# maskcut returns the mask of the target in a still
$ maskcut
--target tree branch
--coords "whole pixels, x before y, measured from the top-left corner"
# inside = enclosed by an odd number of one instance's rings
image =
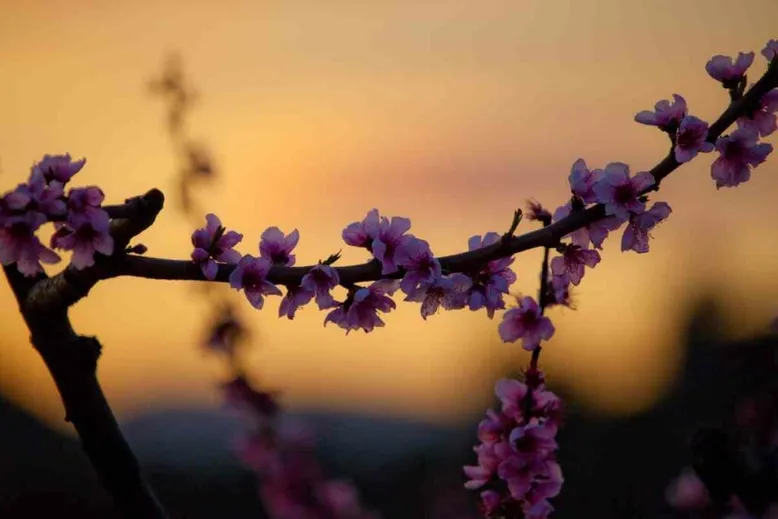
[[[81,439],[83,448],[104,486],[111,496],[122,515],[127,518],[166,519],[166,514],[151,490],[142,478],[138,463],[122,434],[97,379],[96,369],[101,347],[96,338],[76,335],[68,318],[68,307],[82,296],[111,268],[110,264],[124,254],[123,249],[132,237],[151,225],[162,204],[160,191],[153,191],[142,197],[129,201],[124,208],[126,218],[112,221],[112,231],[118,252],[112,257],[100,257],[93,268],[78,271],[68,268],[51,278],[42,273],[32,278],[23,276],[14,265],[3,267],[5,275],[18,303],[20,311],[31,333],[31,342],[43,359],[60,393],[66,412],[66,420],[72,423]]]

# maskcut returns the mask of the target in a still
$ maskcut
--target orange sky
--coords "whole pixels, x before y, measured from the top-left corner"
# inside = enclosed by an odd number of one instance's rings
[[[429,240],[439,255],[463,250],[470,235],[507,228],[513,209],[532,196],[554,207],[564,199],[569,166],[580,156],[593,166],[623,160],[638,170],[650,167],[666,151],[663,136],[632,121],[633,114],[676,92],[684,94],[694,114],[712,120],[723,107],[727,96],[703,71],[711,54],[761,49],[768,39],[777,37],[778,3],[772,1],[698,2],[463,0],[412,1],[138,2],[0,0],[0,177],[5,190],[25,178],[30,164],[45,153],[69,152],[89,159],[79,182],[101,184],[112,203],[157,186],[169,192],[175,165],[163,124],[163,106],[144,89],[169,52],[179,50],[201,97],[190,124],[197,136],[208,142],[225,177],[208,195],[207,206],[246,235],[244,252],[254,253],[260,232],[270,225],[301,230],[298,260],[308,264],[340,248],[340,229],[376,206],[385,214],[411,217],[415,234]],[[778,158],[759,168],[749,185],[717,192],[709,176],[710,157],[704,157],[670,177],[660,193],[675,209],[671,219],[656,232],[651,255],[620,254],[614,241],[578,291],[578,311],[554,312],[558,334],[543,354],[550,373],[602,408],[623,409],[646,404],[658,394],[675,367],[679,317],[675,314],[703,281],[725,294],[734,334],[756,331],[776,311],[778,232],[774,225]],[[249,312],[260,347],[251,355],[257,376],[284,390],[288,403],[387,412],[439,420],[456,418],[487,401],[495,372],[527,360],[517,345],[500,344],[494,322],[481,313],[459,312],[420,320],[417,307],[401,303],[382,331],[345,337],[339,329],[320,326],[325,314],[306,307],[293,322],[276,319],[276,301],[260,313]],[[218,364],[204,356],[196,344],[205,307],[185,284],[116,279],[100,286],[71,312],[79,332],[98,335],[106,347],[99,374],[121,417],[176,403],[213,406]],[[0,346],[0,389],[50,421],[62,418],[61,404],[40,360],[30,346],[8,288],[0,288],[3,334]],[[156,256],[187,257],[191,230],[182,215],[168,209],[142,240]],[[534,291],[539,254],[535,251],[518,259],[519,290]],[[363,255],[349,250],[344,259],[361,262]]]

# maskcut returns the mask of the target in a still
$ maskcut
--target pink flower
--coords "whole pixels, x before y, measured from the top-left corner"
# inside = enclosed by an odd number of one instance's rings
[[[515,262],[512,256],[490,261],[479,272],[471,273],[472,285],[469,290],[468,303],[470,310],[475,311],[485,307],[489,318],[493,318],[495,310],[506,308],[503,295],[509,293],[509,286],[515,282],[517,278],[515,273],[509,267]],[[468,250],[475,250],[493,245],[501,239],[500,235],[494,232],[488,232],[483,237],[479,235],[473,236],[468,240]]]
[[[299,233],[297,229],[293,230],[289,235],[285,235],[278,227],[270,227],[262,233],[259,247],[260,257],[270,260],[273,265],[294,266],[296,259],[295,255],[291,253],[299,241]]]
[[[378,210],[373,208],[361,222],[355,222],[349,225],[343,230],[342,235],[345,242],[349,245],[357,247],[363,247],[371,250],[373,240],[377,237],[381,222]]]
[[[398,264],[404,268],[406,272],[402,279],[400,286],[401,290],[407,295],[414,293],[420,284],[431,283],[441,276],[441,267],[439,262],[434,256],[429,246],[428,242],[417,238],[411,238],[405,246],[400,249],[397,256]]]
[[[546,499],[542,499],[530,506],[524,508],[524,519],[547,519],[554,510],[554,508]]]
[[[563,255],[555,257],[551,260],[550,265],[551,271],[554,276],[564,276],[574,285],[578,285],[583,277],[585,265],[592,268],[600,262],[600,256],[597,251],[582,248],[575,245],[570,245],[565,247]]]
[[[468,291],[473,283],[469,277],[459,272],[451,275],[438,277],[431,282],[425,282],[411,292],[405,299],[406,301],[421,302],[421,315],[425,321],[428,316],[436,313],[441,305],[445,310],[451,310],[464,308],[468,299]]]
[[[535,422],[527,425],[521,425],[513,429],[509,436],[509,442],[513,449],[518,453],[532,457],[544,458],[558,448],[555,438],[557,431],[556,425],[552,424],[543,424]]]
[[[337,307],[327,315],[324,322],[325,326],[329,322],[333,322],[345,330],[347,334],[352,330],[362,329],[367,333],[371,331],[376,327],[383,327],[386,323],[378,316],[378,312],[387,313],[396,308],[394,301],[389,297],[397,288],[397,283],[390,280],[380,280],[365,288],[359,288],[350,299],[343,303],[339,303]]]
[[[77,161],[73,161],[68,153],[63,155],[45,155],[41,161],[33,165],[31,173],[31,177],[39,173],[44,178],[46,182],[56,181],[64,185],[77,173],[82,169],[86,162],[85,158]]]
[[[774,60],[778,54],[778,40],[772,39],[765,46],[761,53],[768,61]]]
[[[713,163],[711,167],[711,176],[716,182],[717,189],[723,187],[734,187],[749,180],[751,175],[751,169],[764,162],[773,149],[772,145],[768,143],[757,143],[758,137],[756,130],[749,128],[739,128],[728,136],[720,137],[716,143],[716,149],[721,154]]]
[[[594,171],[590,171],[587,167],[584,159],[579,159],[572,165],[571,173],[569,177],[569,181],[572,193],[579,198],[585,203],[592,203],[596,202],[596,196],[593,189],[596,178]]]
[[[271,267],[270,261],[265,258],[256,258],[250,255],[245,255],[240,260],[235,268],[229,277],[229,282],[231,287],[237,290],[244,290],[247,299],[252,306],[258,309],[262,309],[265,295],[282,295],[281,291],[273,284],[265,279]]]
[[[465,475],[471,480],[465,484],[465,488],[472,489],[478,489],[487,483],[496,473],[500,464],[504,460],[496,451],[496,445],[486,444],[482,444],[475,447],[474,450],[477,454],[478,458],[478,466],[464,466]]]
[[[529,351],[538,348],[541,340],[548,340],[553,336],[555,329],[550,320],[541,314],[540,308],[533,298],[526,296],[518,300],[519,306],[506,311],[499,326],[499,334],[504,342],[514,342],[520,338],[523,340],[523,348]]]
[[[218,272],[217,261],[230,264],[237,264],[241,258],[239,253],[232,248],[243,239],[242,234],[233,231],[225,232],[227,230],[222,225],[220,220],[215,214],[206,214],[206,227],[194,231],[191,238],[194,249],[191,256],[192,260],[199,265],[206,279],[214,280]]]
[[[672,133],[677,129],[682,120],[687,114],[687,107],[685,99],[681,96],[677,94],[673,94],[673,102],[666,100],[662,100],[656,103],[654,112],[648,111],[641,111],[635,117],[635,121],[642,124],[656,126],[665,131]]]
[[[481,421],[478,426],[478,438],[484,443],[495,443],[501,440],[511,420],[508,416],[496,412],[491,409],[487,409],[487,418]]]
[[[99,208],[104,200],[104,194],[100,188],[96,186],[89,186],[81,188],[73,188],[69,190],[67,203],[68,211],[68,222],[72,225],[77,225],[85,221],[95,218],[95,214],[103,210]]]
[[[482,514],[488,516],[496,515],[501,506],[501,496],[496,490],[487,490],[480,493],[481,500],[479,506],[479,508]]]
[[[695,157],[699,152],[709,152],[714,149],[714,145],[706,141],[708,129],[708,123],[688,114],[681,122],[675,137],[675,146],[674,151],[675,159],[680,163],[684,163],[689,161]]]
[[[517,380],[504,378],[497,381],[495,388],[495,394],[500,399],[502,406],[502,412],[506,415],[516,420],[521,420],[523,412],[523,402],[528,391],[528,386]]]
[[[98,208],[93,208],[94,210],[87,213],[73,213],[73,217],[69,217],[68,222],[63,224],[56,224],[57,229],[51,239],[51,246],[60,249],[73,251],[71,262],[73,267],[80,270],[95,264],[95,254],[98,252],[109,257],[113,252],[114,242],[110,232],[110,220],[106,212]]]
[[[597,249],[602,249],[602,244],[609,234],[609,231],[618,229],[625,221],[615,216],[608,216],[576,230],[567,235],[573,244],[583,248],[588,248],[590,243]],[[556,209],[554,213],[554,222],[560,221],[568,216],[572,213],[572,202],[568,203]]]
[[[43,271],[41,262],[49,264],[57,263],[61,259],[58,255],[41,244],[40,240],[35,236],[35,232],[45,221],[45,217],[36,212],[29,212],[23,215],[8,217],[0,228],[0,263],[7,266],[16,263],[18,271],[26,276],[31,277]]]
[[[595,184],[594,189],[597,196],[597,201],[605,205],[606,214],[615,216],[623,220],[628,219],[630,214],[642,212],[645,204],[640,198],[641,194],[656,183],[653,177],[649,172],[642,172],[630,178],[629,166],[622,163],[609,163],[599,179]]]
[[[755,129],[763,138],[778,130],[778,119],[775,112],[778,111],[778,88],[770,91],[761,98],[759,108],[748,116],[741,117],[737,121],[738,127]]]
[[[314,291],[309,290],[301,286],[295,287],[288,286],[286,295],[282,300],[279,307],[279,317],[287,316],[291,320],[293,319],[297,310],[302,306],[310,302],[314,295]]]
[[[716,80],[722,82],[725,86],[734,85],[742,79],[746,71],[753,62],[754,56],[754,52],[744,53],[740,52],[735,60],[728,56],[718,55],[712,57],[706,65],[706,70],[711,77]]]
[[[623,235],[621,246],[622,251],[632,250],[639,253],[646,253],[649,249],[649,245],[650,231],[669,216],[672,211],[668,204],[664,202],[656,202],[650,209],[640,214],[632,215]]]
[[[410,219],[400,217],[392,217],[390,222],[386,217],[382,217],[379,230],[371,245],[371,250],[374,255],[382,264],[382,275],[390,274],[398,271],[398,262],[408,256],[401,250],[408,245],[413,238],[411,235],[404,235],[411,227]]]
[[[307,274],[301,279],[301,286],[307,290],[315,293],[316,301],[319,309],[331,308],[335,303],[330,291],[334,288],[339,285],[340,281],[339,275],[336,269],[328,265],[318,264],[309,270]]]

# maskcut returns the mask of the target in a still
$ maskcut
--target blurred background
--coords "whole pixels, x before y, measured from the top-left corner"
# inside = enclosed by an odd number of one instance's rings
[[[341,248],[340,230],[372,209],[411,218],[413,233],[428,240],[439,255],[463,251],[470,235],[507,230],[513,210],[533,197],[552,209],[565,202],[570,165],[581,156],[592,168],[621,160],[637,171],[651,168],[667,151],[666,137],[633,121],[633,115],[676,93],[684,95],[693,114],[712,122],[727,104],[726,92],[707,76],[703,65],[713,55],[759,50],[776,35],[777,3],[769,1],[646,2],[509,0],[210,2],[0,0],[0,180],[5,191],[25,179],[32,163],[48,152],[88,158],[78,184],[100,184],[112,204],[159,186],[171,202],[142,240],[153,256],[184,258],[190,254],[191,222],[175,209],[177,161],[165,123],[165,105],[148,90],[168,56],[177,52],[198,95],[187,123],[194,138],[208,144],[220,179],[197,194],[199,204],[245,235],[240,251],[255,254],[260,233],[269,226],[301,230],[298,263],[310,264]],[[730,418],[745,372],[733,369],[733,359],[750,358],[761,370],[774,370],[774,340],[762,335],[778,309],[778,233],[775,204],[778,162],[769,159],[742,188],[717,191],[709,175],[710,156],[704,156],[669,177],[660,194],[674,208],[671,218],[654,232],[650,255],[621,254],[617,238],[606,244],[603,260],[574,294],[577,310],[554,310],[557,333],[541,359],[552,389],[567,396],[571,411],[560,454],[568,482],[559,501],[560,517],[579,517],[582,504],[604,517],[631,517],[629,510],[660,506],[667,481],[686,463],[686,437],[698,421]],[[330,470],[361,481],[367,501],[394,517],[454,517],[436,508],[437,497],[463,511],[475,498],[463,490],[459,464],[474,462],[475,425],[492,400],[494,380],[521,368],[529,358],[518,346],[500,343],[496,324],[483,313],[453,312],[421,320],[416,305],[402,304],[385,318],[387,326],[368,335],[321,327],[325,314],[307,306],[292,321],[277,319],[275,300],[262,313],[240,303],[253,331],[248,365],[265,386],[280,389],[283,403],[317,431]],[[79,332],[98,336],[105,347],[99,370],[103,387],[140,459],[176,517],[260,517],[252,480],[230,454],[230,442],[241,426],[221,405],[217,385],[226,374],[201,346],[209,308],[190,284],[118,278],[99,286],[70,312]],[[0,517],[35,517],[46,504],[100,518],[111,513],[64,417],[59,395],[27,335],[10,290],[0,287]],[[540,250],[517,257],[515,291],[536,292]],[[629,489],[594,498],[590,487],[600,481],[622,480],[629,466],[644,479],[636,496]],[[665,455],[635,460],[637,442],[649,442]],[[367,259],[361,251],[344,250],[343,265]],[[388,481],[403,481],[402,495],[391,495]],[[761,74],[765,64],[758,54],[751,75]]]

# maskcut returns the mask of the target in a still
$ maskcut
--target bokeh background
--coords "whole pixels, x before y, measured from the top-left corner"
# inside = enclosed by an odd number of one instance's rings
[[[778,4],[769,0],[677,2],[479,0],[391,1],[86,1],[0,0],[0,179],[5,190],[26,178],[30,165],[46,152],[88,157],[78,182],[99,184],[114,203],[157,186],[170,194],[171,206],[142,238],[152,256],[185,258],[190,252],[191,223],[174,209],[177,163],[165,125],[163,104],[147,88],[169,55],[177,51],[199,96],[187,125],[212,150],[221,179],[199,194],[199,202],[245,236],[242,251],[255,254],[260,232],[270,226],[302,232],[297,261],[308,265],[341,248],[340,230],[375,206],[384,214],[411,217],[415,234],[428,240],[438,255],[464,251],[470,235],[507,230],[513,210],[533,197],[553,209],[565,201],[570,165],[580,156],[595,168],[612,161],[628,162],[635,171],[648,169],[666,153],[667,141],[659,132],[632,122],[634,114],[677,92],[685,96],[693,114],[712,122],[727,104],[726,92],[705,74],[704,63],[713,55],[760,49],[775,34]],[[667,402],[689,366],[690,316],[713,327],[715,343],[743,343],[761,334],[778,310],[778,229],[775,225],[778,162],[770,160],[741,188],[717,191],[709,173],[710,156],[704,156],[670,176],[659,195],[673,206],[672,217],[654,233],[650,255],[622,254],[615,239],[606,246],[602,261],[575,293],[578,310],[553,311],[558,333],[542,357],[552,388],[569,395],[582,420],[616,423],[650,415]],[[324,314],[308,306],[292,321],[278,319],[273,301],[260,313],[242,302],[254,336],[248,364],[265,385],[282,390],[283,402],[294,412],[308,414],[335,441],[352,431],[365,456],[352,455],[341,470],[348,473],[369,459],[371,430],[391,430],[399,452],[423,431],[457,445],[448,460],[466,461],[478,416],[491,401],[494,380],[521,367],[528,357],[517,345],[501,344],[493,322],[482,313],[452,312],[421,321],[416,305],[402,304],[386,318],[387,326],[368,335],[321,327]],[[99,372],[104,389],[145,464],[229,465],[230,416],[224,416],[216,386],[225,373],[200,345],[208,307],[187,283],[118,279],[100,285],[71,311],[78,331],[99,336],[105,348]],[[9,289],[0,287],[0,392],[10,415],[67,446],[79,457],[52,381],[30,343]],[[4,502],[20,502],[48,474],[76,474],[77,461],[43,467],[30,461],[30,480]],[[516,259],[517,291],[535,292],[541,252],[532,250]],[[24,468],[10,449],[0,463],[18,476]],[[343,264],[364,261],[362,252],[345,250]],[[754,74],[763,71],[763,59],[756,55]],[[462,483],[454,461],[452,481]],[[82,504],[98,499],[86,491]]]

